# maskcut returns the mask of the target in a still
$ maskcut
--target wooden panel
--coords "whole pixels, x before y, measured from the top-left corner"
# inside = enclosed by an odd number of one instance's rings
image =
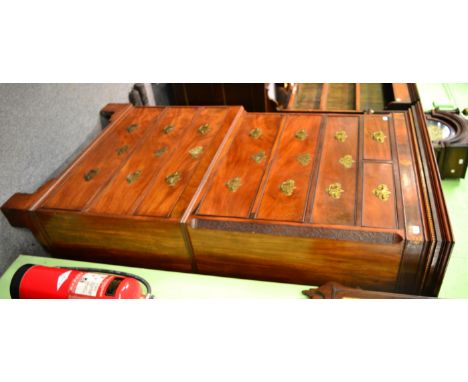
[[[40,210],[36,213],[46,232],[51,252],[65,258],[72,258],[112,264],[130,264],[134,266],[151,267],[184,271],[190,271],[192,267],[191,255],[186,248],[179,223],[174,221],[151,219],[93,215],[62,211]]]
[[[423,226],[420,205],[421,204],[418,193],[415,169],[415,165],[412,156],[409,138],[404,113],[394,113],[393,117],[396,140],[396,146],[398,153],[398,163],[401,185],[406,231],[406,236],[409,240],[421,242],[424,239],[423,234]]]
[[[290,109],[307,109],[318,110],[320,107],[320,99],[322,91],[323,84],[317,83],[306,83],[302,84],[297,84],[297,93],[295,96],[294,103]]]
[[[362,222],[363,226],[385,228],[396,228],[396,212],[395,191],[393,179],[393,168],[392,164],[382,163],[369,163],[364,163],[363,180],[363,205]],[[387,200],[383,200],[374,194],[378,192],[378,185],[386,185],[390,193]]]
[[[281,141],[272,163],[264,195],[257,216],[260,219],[284,220],[289,221],[304,221],[304,211],[309,188],[310,175],[314,167],[315,150],[322,117],[314,115],[310,116],[302,115],[288,117],[285,123],[285,127],[282,132]],[[288,180],[294,180],[294,188],[290,196],[281,191],[280,186]]]
[[[411,103],[411,97],[409,91],[408,84],[404,83],[394,83],[392,84],[393,88],[394,96],[396,102],[403,103]]]
[[[371,109],[377,111],[385,109],[385,101],[383,87],[382,83],[360,83],[360,110],[367,110]]]
[[[364,115],[364,159],[381,160],[390,161],[392,158],[390,141],[391,137],[389,133],[389,116],[375,115]],[[377,138],[383,139],[382,143]]]
[[[43,207],[50,208],[73,210],[80,210],[111,178],[120,165],[125,161],[138,144],[139,140],[145,133],[157,120],[162,110],[158,108],[137,108],[118,123],[104,131],[105,139],[98,140],[91,150],[72,165],[70,172],[51,194],[44,200]]]
[[[188,227],[199,272],[219,275],[313,285],[319,285],[333,279],[354,287],[365,287],[377,290],[394,291],[402,248],[402,243],[390,244],[375,244],[340,240],[316,239],[256,234],[200,229],[195,229]]]
[[[166,110],[159,120],[152,128],[145,140],[139,148],[129,159],[112,180],[96,198],[88,209],[89,212],[116,214],[132,214],[135,208],[135,204],[140,202],[142,196],[160,170],[176,152],[181,138],[190,126],[197,108],[172,108]],[[131,179],[132,174],[139,174],[134,176],[134,180]],[[166,128],[173,125],[172,130]]]
[[[358,117],[354,116],[329,116],[327,122],[320,164],[320,168],[312,214],[312,222],[316,223],[350,225],[355,225],[356,182],[357,170],[356,171],[358,136]],[[331,185],[336,183],[340,184],[343,191],[337,200],[327,193],[327,188]],[[349,154],[353,162],[349,163],[349,169],[339,162]],[[337,138],[342,131],[346,136],[345,140],[341,143]]]
[[[206,108],[201,111],[199,115],[195,116],[190,126],[180,140],[172,143],[177,144],[173,155],[166,160],[166,164],[156,177],[151,185],[146,191],[140,206],[136,209],[136,214],[148,216],[170,216],[171,213],[176,203],[193,174],[194,170],[209,148],[211,140],[215,137],[226,117],[228,108]],[[176,184],[171,185],[168,178],[178,173],[180,179]],[[198,147],[202,147],[204,151],[194,157],[190,152]],[[208,124],[209,130],[203,135],[199,129]]]
[[[238,217],[248,217],[264,172],[266,164],[270,158],[272,146],[278,132],[282,116],[275,114],[251,114],[245,117],[228,151],[218,166],[214,170],[216,174],[211,184],[209,184],[207,193],[202,202],[197,214],[204,215],[212,215]],[[238,189],[230,191],[226,183],[238,177],[241,184]],[[252,157],[262,153],[266,157],[257,163]],[[262,132],[256,139],[250,135],[255,132]]]
[[[330,110],[355,110],[355,96],[356,98],[355,89],[355,83],[329,83],[329,89],[328,96],[326,104],[325,109]]]

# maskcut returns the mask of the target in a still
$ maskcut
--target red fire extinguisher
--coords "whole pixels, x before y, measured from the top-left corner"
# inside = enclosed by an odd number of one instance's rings
[[[103,299],[129,299],[152,298],[150,284],[142,277],[124,272],[106,270],[94,268],[83,268],[49,267],[40,265],[26,264],[18,269],[13,276],[10,285],[10,294],[12,298],[31,299],[57,299],[80,298]],[[146,296],[142,293],[140,282],[146,287]]]

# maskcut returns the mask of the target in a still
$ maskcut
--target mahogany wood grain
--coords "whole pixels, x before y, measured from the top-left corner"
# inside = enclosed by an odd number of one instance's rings
[[[218,166],[213,180],[208,186],[207,192],[198,211],[199,215],[214,215],[238,217],[248,217],[265,169],[271,155],[271,149],[276,138],[282,118],[279,114],[251,114],[246,116],[228,151],[224,156]],[[234,191],[229,190],[226,183],[235,178],[240,178],[240,187]],[[266,158],[258,163],[252,157],[262,151]],[[258,128],[262,134],[257,138],[253,138],[249,133]]]
[[[83,214],[72,211],[56,211],[43,209],[36,212],[38,218],[47,235],[48,242],[52,244],[53,251],[68,257],[68,251],[72,249],[75,255],[87,260],[94,259],[93,261],[126,264],[137,264],[150,267],[155,266],[162,268],[183,271],[191,271],[192,267],[191,257],[186,248],[179,223],[175,221],[138,217],[129,218],[124,216],[111,215]],[[127,262],[121,261],[126,258]]]
[[[292,221],[303,221],[308,193],[310,176],[313,170],[315,153],[322,116],[312,116],[302,115],[287,117],[279,146],[271,162],[271,167],[259,210],[256,216],[261,219]],[[294,180],[294,189],[291,196],[281,192],[280,185],[287,180]],[[297,138],[296,134],[303,132],[305,136],[303,140]]]
[[[390,142],[391,138],[389,130],[389,115],[381,115],[376,114],[372,115],[364,115],[364,159],[366,160],[370,159],[375,160],[390,161],[392,160],[391,147]],[[380,142],[373,138],[373,133],[383,133],[384,141]]]
[[[390,111],[382,115],[319,113],[249,114],[240,107],[152,107],[136,108],[125,105],[107,107],[111,123],[58,178],[50,181],[31,195],[15,194],[1,208],[12,225],[29,228],[45,248],[56,256],[100,262],[318,285],[331,279],[369,289],[435,296],[438,292],[453,243],[453,239],[434,158],[421,106],[417,103],[403,111]],[[381,183],[389,186],[390,198],[385,202],[375,197],[374,190]],[[291,196],[287,197],[279,191],[279,184],[288,178],[295,181]],[[331,183],[340,183],[344,192],[335,200],[325,191]],[[374,128],[385,133],[384,145],[368,139]],[[168,173],[181,171],[182,177],[171,187],[166,180]],[[100,171],[85,180],[84,175],[92,165],[100,165]],[[204,146],[198,157],[187,155],[188,150],[197,146]],[[310,161],[299,164],[297,156],[310,151]],[[197,133],[200,124],[209,124],[207,135]],[[334,137],[338,130],[347,133],[343,143]],[[231,183],[232,191],[225,184],[236,177],[240,177],[240,184]],[[167,123],[175,127],[167,134],[161,133]],[[127,178],[139,170],[139,176]]]
[[[151,126],[157,121],[162,109],[134,109],[132,113],[126,116],[116,125],[110,127],[103,132],[106,138],[99,141],[88,155],[75,162],[69,174],[51,195],[47,197],[43,204],[43,208],[54,208],[72,210],[81,210],[89,200],[101,190],[114,175],[116,168],[123,164],[138,144],[138,142]],[[95,176],[86,181],[86,176],[91,171],[96,171]],[[127,146],[127,150],[118,156],[118,150]]]
[[[402,243],[383,245],[335,240],[300,238],[295,237],[292,242],[290,237],[234,232],[224,232],[202,229],[193,229],[189,226],[189,231],[199,272],[219,275],[315,285],[324,283],[328,280],[333,279],[351,286],[370,287],[380,290],[393,291],[395,287],[402,248]]]
[[[327,107],[328,100],[328,96],[330,84],[326,83],[324,83],[323,82],[321,91],[319,109],[321,110],[325,110]]]
[[[331,224],[355,225],[356,176],[357,177],[356,163],[358,140],[358,116],[335,116],[329,115],[327,122],[320,163],[320,167],[314,204],[312,214],[312,222],[316,223]],[[338,198],[334,198],[327,193],[327,189],[330,185],[339,183],[343,191]],[[350,164],[350,168],[346,168],[339,160],[349,154],[354,162]],[[335,137],[339,132],[344,132],[347,136],[343,142],[338,141]]]
[[[393,168],[392,164],[386,163],[376,163],[366,162],[364,165],[363,177],[364,181],[363,194],[363,205],[362,222],[363,226],[373,227],[396,228],[397,224],[396,219],[396,205],[395,190],[393,178]],[[390,193],[388,200],[381,200],[374,194],[374,190],[381,184],[387,185]]]
[[[142,195],[146,194],[148,188],[152,181],[175,153],[178,146],[178,141],[190,124],[197,109],[193,108],[176,108],[164,110],[160,118],[150,129],[145,139],[141,141],[137,151],[132,154],[107,185],[94,199],[86,210],[94,213],[113,214],[132,214]],[[138,171],[140,175],[132,182],[128,182],[129,177]],[[170,125],[174,127],[170,133],[166,134],[163,130]]]
[[[392,83],[392,85],[395,101],[399,103],[408,103],[408,104],[412,102],[408,86],[408,84],[404,83]]]

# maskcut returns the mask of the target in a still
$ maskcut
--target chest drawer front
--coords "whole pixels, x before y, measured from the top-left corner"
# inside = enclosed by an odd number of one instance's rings
[[[140,205],[135,214],[149,216],[170,216],[173,209],[178,200],[188,183],[196,167],[204,156],[209,154],[210,143],[216,135],[223,124],[224,123],[230,124],[233,120],[225,120],[229,109],[225,108],[205,108],[195,117],[185,133],[180,140],[172,142],[177,146],[172,156],[167,158],[166,163],[160,172],[155,178],[153,183],[146,192]]]
[[[363,205],[362,224],[367,227],[390,228],[396,228],[396,207],[395,190],[393,178],[393,165],[386,163],[364,163],[363,170]]]
[[[311,174],[314,168],[314,163],[316,148],[322,117],[314,115],[312,116],[294,116],[288,117],[281,135],[281,140],[272,160],[263,197],[256,218],[263,219],[303,222],[309,187]]]
[[[211,215],[229,217],[239,217],[248,218],[264,172],[271,155],[271,150],[280,126],[281,116],[273,114],[251,114],[245,118],[237,132],[229,149],[214,170],[214,177],[212,183],[208,186],[208,190],[200,205],[197,214],[202,215]]]
[[[356,190],[358,133],[359,117],[355,116],[328,116],[326,124],[326,129],[320,162],[320,166],[312,214],[312,223],[342,225],[355,225]]]
[[[389,128],[389,117],[380,115],[364,115],[364,160],[373,160],[392,161]]]
[[[108,127],[97,140],[93,143],[82,157],[75,162],[51,194],[43,203],[42,207],[56,209],[81,210],[101,189],[112,177],[121,164],[125,162],[141,138],[158,119],[162,109],[134,109],[134,111],[116,125]]]
[[[186,130],[190,127],[196,108],[175,108],[173,109],[165,109],[160,119],[151,129],[145,140],[132,155],[111,181],[96,198],[89,210],[98,213],[121,214],[131,214],[139,203],[154,179],[177,149],[179,141]]]

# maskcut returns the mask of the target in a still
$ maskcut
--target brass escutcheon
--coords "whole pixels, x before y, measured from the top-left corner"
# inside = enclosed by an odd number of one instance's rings
[[[262,134],[262,130],[259,128],[254,128],[249,132],[249,136],[253,138],[254,139],[258,139]]]
[[[162,155],[168,151],[168,147],[166,146],[164,146],[159,149],[154,151],[154,155],[157,157],[161,157]]]
[[[188,151],[190,155],[194,158],[197,158],[204,150],[203,146],[196,146]]]
[[[130,184],[134,183],[140,176],[142,171],[138,170],[134,172],[129,174],[126,178],[127,182]]]
[[[198,132],[202,135],[206,135],[209,131],[210,129],[208,124],[204,124],[202,125],[198,128]]]
[[[353,163],[355,163],[355,161],[353,160],[351,155],[346,155],[339,159],[339,163],[343,165],[344,167],[348,169],[352,167]]]
[[[278,187],[280,188],[281,192],[287,196],[291,196],[296,188],[295,186],[295,182],[293,179],[289,179],[285,181],[281,183],[282,184]]]
[[[257,153],[251,156],[251,159],[255,161],[257,163],[261,163],[265,157],[265,152],[262,150]]]
[[[378,188],[373,189],[373,194],[381,200],[383,201],[387,201],[390,197],[391,193],[387,185],[383,184],[380,184],[376,187]]]
[[[232,192],[236,192],[241,185],[242,185],[240,177],[234,177],[225,183],[225,186]]]
[[[341,194],[345,191],[341,188],[341,184],[339,183],[332,183],[327,187],[326,191],[329,195],[330,196],[335,199],[339,199],[341,198]]]
[[[128,151],[128,145],[125,145],[121,147],[116,150],[118,156],[120,156]]]
[[[127,129],[128,133],[132,133],[138,126],[137,124],[131,124],[131,125],[127,127]]]
[[[303,166],[304,166],[308,165],[311,159],[311,155],[308,153],[303,153],[297,157],[298,162]]]
[[[344,142],[347,138],[348,137],[346,132],[343,130],[341,130],[336,132],[334,137],[337,141],[342,142]]]
[[[176,185],[181,179],[181,176],[179,172],[175,172],[171,174],[167,176],[166,176],[165,180],[168,185],[172,187]]]
[[[167,135],[168,134],[169,134],[174,130],[175,126],[171,124],[167,125],[167,126],[163,128],[163,133]]]
[[[302,130],[298,130],[295,134],[295,138],[301,141],[305,140],[307,138],[307,134],[305,129],[300,129]]]
[[[85,181],[89,181],[95,177],[100,170],[99,168],[94,168],[85,173],[84,176]]]
[[[386,137],[382,131],[377,131],[372,134],[372,139],[380,143],[384,143],[384,141]]]

